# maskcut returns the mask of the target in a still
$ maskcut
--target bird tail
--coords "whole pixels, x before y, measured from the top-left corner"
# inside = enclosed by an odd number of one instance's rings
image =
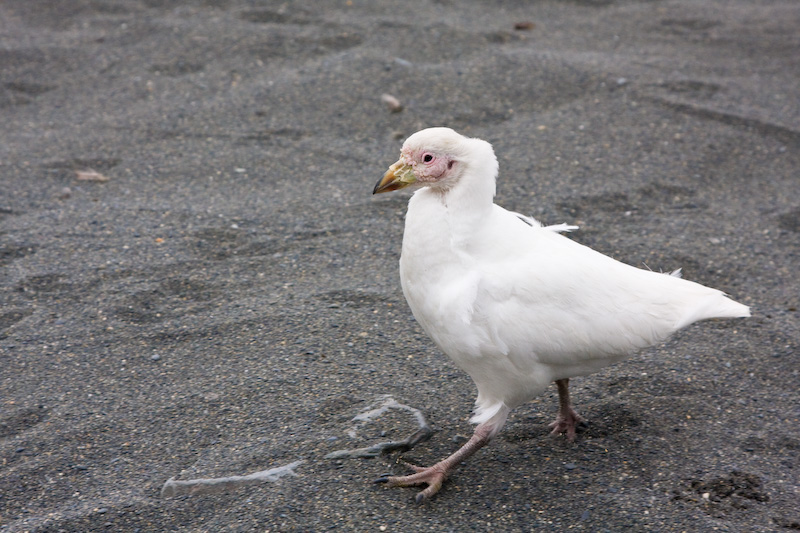
[[[727,318],[750,317],[751,315],[749,307],[733,300],[720,291],[715,291],[699,301],[697,305],[693,306],[685,316],[681,319],[677,325],[677,330],[698,321],[716,318]]]

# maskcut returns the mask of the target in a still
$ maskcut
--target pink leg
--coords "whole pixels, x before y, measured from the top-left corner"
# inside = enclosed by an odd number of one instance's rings
[[[390,487],[400,487],[428,484],[427,488],[417,494],[415,499],[418,504],[422,503],[438,492],[444,481],[455,467],[489,442],[494,424],[484,423],[477,426],[471,439],[450,456],[430,467],[425,468],[409,465],[417,473],[405,476],[382,476],[374,481],[378,483],[385,483]]]
[[[569,395],[569,379],[555,380],[558,389],[559,397],[559,411],[555,421],[550,424],[551,429],[552,427],[551,435],[558,435],[566,432],[567,438],[571,443],[575,440],[576,434],[576,425],[584,421],[584,420],[572,407]]]

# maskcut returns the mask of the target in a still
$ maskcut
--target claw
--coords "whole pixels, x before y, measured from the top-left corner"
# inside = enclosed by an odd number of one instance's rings
[[[397,476],[383,475],[373,481],[376,483],[384,483],[391,487],[407,487],[419,485],[427,485],[427,487],[415,496],[415,503],[420,504],[429,499],[440,490],[448,472],[444,470],[436,465],[426,468],[420,467],[405,463],[416,473],[404,476]]]

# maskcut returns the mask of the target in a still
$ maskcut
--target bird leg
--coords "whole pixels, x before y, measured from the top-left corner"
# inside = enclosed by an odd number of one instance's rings
[[[552,427],[551,435],[558,435],[566,432],[568,441],[573,442],[576,436],[576,425],[584,422],[584,420],[572,407],[569,395],[569,378],[555,381],[558,389],[559,397],[559,411],[555,421],[550,424],[551,429]]]
[[[456,466],[488,443],[493,434],[493,430],[496,424],[488,422],[478,425],[469,441],[447,458],[427,468],[409,465],[416,473],[404,476],[392,476],[384,475],[375,480],[376,483],[384,483],[391,487],[402,487],[428,484],[427,488],[417,494],[415,501],[419,504],[430,498],[439,491],[444,481]]]

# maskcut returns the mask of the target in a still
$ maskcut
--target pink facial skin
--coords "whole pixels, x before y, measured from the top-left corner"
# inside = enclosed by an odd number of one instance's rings
[[[410,151],[402,150],[402,157],[405,163],[412,167],[415,175],[418,181],[424,183],[430,183],[438,181],[446,176],[453,167],[456,161],[429,151]]]

